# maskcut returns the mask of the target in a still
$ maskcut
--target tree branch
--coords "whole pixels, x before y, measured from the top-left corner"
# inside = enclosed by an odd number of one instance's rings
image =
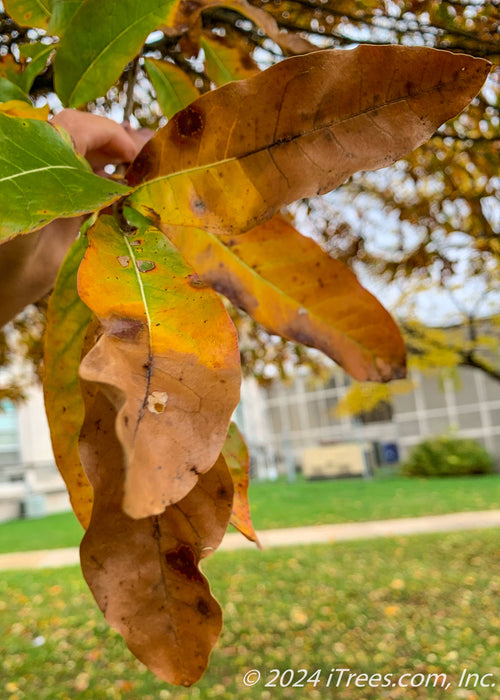
[[[140,54],[133,61],[127,72],[127,90],[126,103],[124,109],[123,121],[128,122],[133,111],[134,99],[134,90],[138,71]]]
[[[500,371],[492,367],[479,358],[472,354],[462,359],[459,364],[462,366],[467,366],[478,369],[485,373],[488,376],[495,380],[500,382]]]

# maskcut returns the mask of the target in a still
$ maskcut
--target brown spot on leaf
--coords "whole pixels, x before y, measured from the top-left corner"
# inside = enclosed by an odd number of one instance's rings
[[[242,53],[240,57],[240,60],[241,64],[245,69],[250,70],[255,70],[256,66],[254,61],[250,55],[246,53]]]
[[[199,137],[203,131],[205,123],[204,117],[199,108],[193,106],[189,106],[176,114],[172,119],[174,140],[177,140],[183,143],[190,139]]]
[[[150,144],[146,144],[134,161],[127,172],[125,178],[128,184],[132,186],[136,186],[141,183],[147,180],[155,164],[156,158],[154,151]]]
[[[202,7],[202,3],[201,3],[196,0],[184,0],[181,4],[182,8],[182,12],[183,12],[187,15],[194,13]]]
[[[148,411],[155,414],[159,414],[164,412],[168,399],[168,393],[160,391],[153,391],[147,398],[147,407]]]
[[[153,208],[146,206],[144,206],[144,212],[146,217],[151,220],[153,226],[157,227],[155,228],[160,228],[161,221],[161,217],[160,216]]]
[[[408,94],[411,95],[412,95],[415,90],[416,86],[415,85],[412,81],[407,81],[405,85],[405,89]]]
[[[102,324],[106,335],[126,340],[133,340],[137,338],[144,326],[143,322],[137,319],[125,318],[115,316],[108,319],[103,319]]]
[[[203,215],[206,211],[206,207],[202,199],[197,196],[193,196],[190,201],[190,207],[195,215]]]
[[[288,325],[284,330],[284,336],[293,338],[293,340],[304,345],[312,347],[318,347],[318,340],[313,333],[305,328],[300,318],[296,318],[293,322]]]
[[[188,276],[188,280],[191,287],[198,288],[204,288],[208,286],[201,278],[197,273],[193,273]]]
[[[117,259],[120,265],[125,268],[129,266],[130,260],[129,256],[118,256]]]
[[[191,581],[198,581],[203,583],[203,578],[196,564],[194,554],[190,547],[186,545],[182,545],[176,549],[165,554],[165,560],[168,567],[174,569],[182,576]]]
[[[235,279],[229,276],[223,277],[223,272],[221,271],[218,278],[211,285],[214,290],[225,296],[237,307],[243,309],[249,313],[258,305],[257,300]]]
[[[210,608],[206,601],[204,599],[200,598],[199,597],[196,607],[198,611],[203,617],[207,617],[210,613]]]

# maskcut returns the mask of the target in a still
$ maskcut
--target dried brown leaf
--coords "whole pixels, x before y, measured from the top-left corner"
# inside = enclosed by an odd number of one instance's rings
[[[198,569],[198,562],[217,548],[225,532],[231,513],[233,489],[231,479],[224,459],[220,458],[211,470],[202,476],[187,496],[160,515],[137,520],[125,515],[121,506],[125,472],[122,448],[116,438],[114,428],[116,416],[114,407],[96,387],[84,383],[86,417],[80,440],[81,457],[94,491],[94,505],[91,521],[80,550],[82,567],[85,578],[107,620],[124,638],[130,650],[159,677],[170,683],[187,686],[197,681],[207,666],[209,655],[219,636],[222,624],[220,607],[210,593],[208,582]]]

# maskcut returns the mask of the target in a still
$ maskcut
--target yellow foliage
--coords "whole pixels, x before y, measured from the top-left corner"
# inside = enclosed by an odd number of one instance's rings
[[[463,338],[459,331],[457,334],[437,328],[430,328],[415,322],[407,325],[403,330],[403,334],[409,353],[408,362],[410,369],[417,369],[426,373],[434,372],[439,369],[456,367],[460,362],[460,350],[463,350]]]
[[[380,402],[385,401],[390,402],[394,396],[411,392],[414,388],[414,383],[408,379],[394,381],[389,384],[385,383],[365,382],[353,382],[346,394],[340,399],[335,408],[334,412],[337,417],[353,416],[362,412],[367,412],[373,410]]]

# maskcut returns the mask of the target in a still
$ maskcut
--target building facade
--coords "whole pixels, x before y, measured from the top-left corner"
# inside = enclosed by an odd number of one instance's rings
[[[386,405],[362,418],[338,418],[335,414],[335,406],[348,389],[350,380],[342,371],[335,372],[325,386],[311,388],[307,375],[298,375],[291,384],[276,383],[267,389],[260,389],[252,382],[247,382],[243,389],[243,406],[241,426],[256,456],[256,472],[266,474],[266,465],[273,464],[282,472],[290,468],[290,461],[300,467],[304,449],[324,444],[344,442],[356,442],[368,444],[395,445],[400,458],[404,458],[410,448],[424,438],[454,431],[458,436],[476,439],[486,447],[500,466],[500,384],[477,369],[461,368],[454,379],[414,372],[411,376],[415,389],[410,393],[396,396],[390,406]]]

